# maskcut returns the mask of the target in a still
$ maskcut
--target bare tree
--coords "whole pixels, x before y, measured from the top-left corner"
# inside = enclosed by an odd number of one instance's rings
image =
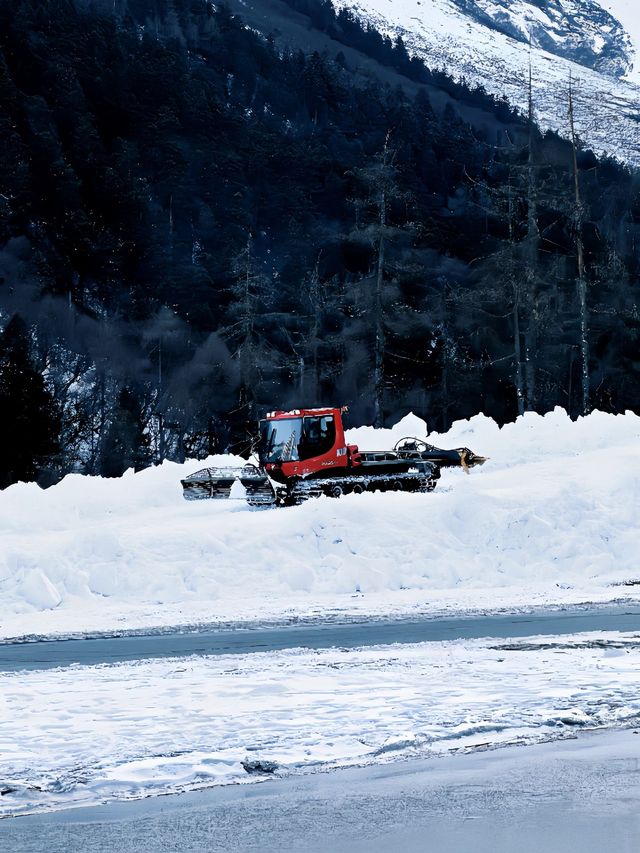
[[[539,240],[539,232],[537,218],[537,185],[535,169],[535,120],[533,100],[531,50],[529,60],[528,123],[527,192],[527,227],[525,277],[526,311],[525,351],[525,379],[526,397],[524,401],[524,409],[536,411],[536,360],[539,316],[537,286],[537,263]]]
[[[375,250],[375,265],[370,312],[373,340],[373,420],[375,426],[381,426],[384,418],[385,367],[386,334],[385,329],[385,275],[387,271],[387,247],[389,239],[394,230],[388,226],[388,205],[393,196],[399,195],[397,169],[395,163],[396,153],[390,146],[391,129],[386,134],[382,150],[375,158],[372,165],[357,172],[369,195],[375,210],[375,219],[358,232],[360,236],[364,235]]]
[[[508,276],[510,280],[513,299],[513,306],[512,310],[513,326],[515,380],[518,415],[524,414],[525,408],[525,388],[523,375],[520,318],[522,287],[519,277],[515,270],[515,245],[513,199],[510,173],[508,188],[508,216],[509,238],[509,253]],[[528,345],[526,349],[528,359]]]
[[[248,230],[245,245],[235,258],[233,264],[234,283],[231,288],[233,300],[229,313],[235,322],[221,331],[223,337],[235,343],[234,356],[239,366],[239,391],[238,408],[250,423],[255,419],[255,400],[264,370],[274,358],[280,358],[269,346],[264,334],[264,329],[269,316],[273,294],[272,281],[257,256],[252,232]]]
[[[580,328],[582,408],[582,414],[586,415],[590,408],[590,391],[589,358],[587,286],[583,238],[584,208],[581,195],[577,158],[577,145],[574,116],[573,83],[570,73],[569,82],[569,91],[568,112],[571,140],[575,198],[574,203],[574,229],[578,271],[577,286],[577,292],[579,304]]]

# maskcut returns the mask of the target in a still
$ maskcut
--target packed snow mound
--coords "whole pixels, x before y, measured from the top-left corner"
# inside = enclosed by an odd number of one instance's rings
[[[0,493],[0,595],[0,635],[12,636],[35,632],[107,629],[204,621],[233,621],[356,613],[395,614],[439,607],[462,609],[622,597],[620,585],[640,579],[637,533],[640,523],[640,417],[632,413],[617,416],[596,412],[574,423],[560,408],[546,415],[528,414],[501,428],[485,415],[455,423],[446,435],[428,434],[428,441],[440,447],[468,447],[491,460],[466,476],[461,469],[447,469],[433,494],[379,493],[319,499],[286,509],[252,509],[242,500],[184,502],[179,479],[206,465],[241,464],[240,458],[220,456],[181,465],[170,463],[115,479],[71,475],[44,492],[36,484],[17,484]],[[410,414],[389,430],[349,429],[347,439],[365,449],[384,449],[406,436],[427,437],[426,422]]]

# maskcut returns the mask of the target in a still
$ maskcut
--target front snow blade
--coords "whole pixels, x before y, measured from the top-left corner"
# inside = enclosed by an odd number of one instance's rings
[[[271,482],[263,469],[249,463],[242,470],[239,477],[240,482],[245,489],[246,499],[250,506],[274,506],[277,502],[277,498],[276,493]]]
[[[206,468],[198,471],[181,481],[183,489],[183,497],[187,500],[245,498],[250,505],[255,506],[272,505],[276,503],[276,495],[269,479],[263,470],[252,464],[248,463],[241,467],[228,467]]]
[[[232,487],[240,478],[243,468],[223,467],[202,469],[190,475],[181,481],[183,489],[183,497],[187,500],[218,499],[226,499],[230,497]]]

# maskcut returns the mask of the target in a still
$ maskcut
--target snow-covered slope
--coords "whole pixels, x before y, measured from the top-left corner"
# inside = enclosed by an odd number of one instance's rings
[[[628,35],[631,45],[631,51],[632,67],[628,70],[626,77],[633,82],[640,84],[640,6],[636,0],[598,0],[600,6],[614,17],[622,26]]]
[[[476,21],[524,43],[529,43],[552,53],[613,76],[623,76],[632,70],[635,59],[635,41],[617,13],[618,2],[603,3],[598,0],[502,0],[450,0],[462,13]]]
[[[218,621],[302,618],[341,614],[396,614],[422,611],[486,609],[587,600],[603,601],[640,593],[640,588],[618,585],[640,579],[637,532],[640,527],[640,416],[595,413],[574,423],[560,409],[543,417],[531,413],[501,429],[484,415],[455,424],[446,436],[431,435],[432,442],[444,447],[467,445],[492,460],[466,477],[461,470],[447,470],[433,494],[371,494],[346,496],[339,501],[323,498],[289,509],[252,510],[240,500],[184,502],[178,480],[204,463],[170,464],[113,480],[72,475],[45,492],[33,484],[18,484],[0,493],[0,636]],[[425,422],[409,415],[392,430],[357,429],[349,437],[364,448],[388,447],[403,435],[425,435]]]
[[[640,8],[634,0],[450,0],[333,0],[335,7],[346,8],[391,36],[401,35],[409,51],[423,58],[428,66],[443,69],[473,85],[477,84],[526,111],[528,100],[529,59],[531,54],[534,102],[537,117],[541,125],[567,135],[567,97],[570,74],[573,79],[578,133],[588,146],[634,164],[640,164],[640,142],[638,133],[640,89]]]

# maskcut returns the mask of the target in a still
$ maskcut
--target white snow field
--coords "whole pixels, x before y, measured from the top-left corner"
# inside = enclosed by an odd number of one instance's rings
[[[540,637],[514,641],[481,640],[383,646],[362,649],[294,650],[231,656],[177,658],[119,664],[0,674],[0,816],[181,791],[219,784],[265,780],[266,773],[248,775],[241,763],[246,760],[278,763],[276,776],[456,751],[569,737],[579,728],[629,727],[640,720],[640,637],[629,634],[592,632],[559,638]]]
[[[638,141],[638,102],[640,94],[640,8],[636,0],[596,0],[591,11],[579,2],[549,4],[554,8],[543,9],[537,0],[512,0],[507,4],[482,0],[466,9],[452,0],[331,0],[336,8],[347,8],[391,38],[401,35],[410,54],[421,57],[429,68],[442,69],[457,79],[463,79],[470,85],[482,85],[488,93],[503,97],[526,114],[528,107],[529,60],[531,55],[533,97],[537,119],[541,127],[568,136],[568,89],[570,75],[573,81],[576,127],[580,137],[587,147],[636,165],[640,163],[640,145]],[[592,69],[538,46],[540,32],[544,32],[561,55],[565,46],[582,44],[597,51],[609,36],[616,21],[620,29],[618,45],[627,58],[628,68],[623,77]],[[534,37],[530,55],[527,39],[518,40],[487,26],[475,17],[478,11],[486,12],[497,21],[510,21],[522,34]],[[593,15],[599,6],[616,20],[600,24]],[[573,29],[563,33],[562,26],[575,14]]]
[[[211,623],[275,621],[491,610],[582,602],[601,602],[640,597],[640,494],[640,417],[632,413],[617,416],[596,412],[573,423],[560,408],[544,416],[529,414],[501,428],[482,415],[456,423],[446,435],[431,434],[428,440],[441,447],[467,446],[491,460],[467,475],[460,469],[446,470],[433,494],[378,493],[317,499],[293,508],[250,509],[242,500],[183,501],[179,479],[207,464],[233,461],[226,457],[180,465],[169,463],[115,480],[73,475],[46,491],[33,484],[17,484],[0,493],[0,637]],[[426,423],[410,414],[391,430],[356,429],[348,437],[366,449],[388,448],[404,435],[426,436]]]

